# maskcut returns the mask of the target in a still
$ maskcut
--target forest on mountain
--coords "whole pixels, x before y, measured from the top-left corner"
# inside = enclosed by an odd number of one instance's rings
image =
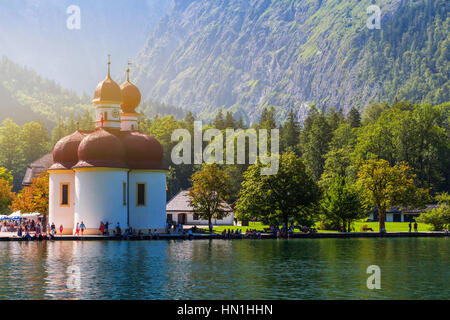
[[[354,106],[361,111],[370,102],[391,102],[395,99],[436,104],[449,101],[450,84],[448,80],[450,51],[449,36],[449,3],[445,0],[422,0],[418,1],[390,0],[381,1],[363,0],[358,1],[322,0],[241,0],[219,1],[179,0],[169,15],[163,19],[135,60],[135,65],[138,69],[134,80],[147,98],[193,111],[204,119],[213,119],[219,109],[230,111],[237,117],[242,116],[247,124],[256,121],[264,108],[274,106],[277,118],[286,119],[291,108],[302,122],[307,114],[309,105],[327,108],[333,107],[346,113]],[[374,4],[381,7],[381,29],[368,29],[366,23],[368,19],[367,8]]]
[[[77,117],[92,109],[89,97],[85,96],[80,97],[75,93],[61,87],[54,81],[43,78],[31,69],[18,65],[4,56],[0,60],[0,120],[10,118],[20,124],[37,120],[45,124],[49,127],[55,126],[60,118],[65,119],[72,116]]]

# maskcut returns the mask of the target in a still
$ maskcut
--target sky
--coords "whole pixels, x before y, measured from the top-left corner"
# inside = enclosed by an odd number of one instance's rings
[[[43,77],[54,80],[63,87],[79,93],[92,94],[97,83],[105,78],[107,67],[107,54],[111,54],[111,74],[114,79],[123,79],[128,61],[133,59],[144,45],[152,30],[163,16],[169,11],[172,5],[172,0],[0,0],[0,56],[4,55],[15,62],[35,70]],[[73,13],[66,12],[70,5],[78,6],[80,10],[80,29],[68,29],[67,20],[73,22]]]

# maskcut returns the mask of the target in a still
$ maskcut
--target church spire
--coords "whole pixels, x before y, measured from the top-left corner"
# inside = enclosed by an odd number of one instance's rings
[[[111,77],[110,74],[110,68],[111,62],[110,60],[111,54],[106,55],[108,56],[108,64],[107,62],[108,68],[108,73],[107,77],[109,78]]]
[[[126,71],[127,73],[127,81],[130,82],[129,76],[130,70],[130,66],[133,64],[130,62],[128,62],[128,67]]]

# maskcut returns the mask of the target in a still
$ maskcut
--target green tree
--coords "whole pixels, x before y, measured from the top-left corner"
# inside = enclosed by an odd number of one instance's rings
[[[307,172],[306,168],[302,160],[292,152],[280,155],[280,166],[278,172],[273,175],[261,175],[262,164],[258,162],[248,168],[244,174],[244,179],[240,193],[236,204],[237,216],[242,220],[252,217],[256,217],[267,223],[271,223],[276,224],[283,223],[287,226],[290,219],[306,223],[312,223],[314,219],[311,208],[320,199],[320,191],[318,186]]]
[[[8,169],[13,174],[14,180],[14,185],[17,189],[20,185],[22,176],[26,165],[24,157],[23,149],[23,145],[21,137],[21,127],[12,120],[8,118],[2,122],[2,126],[0,128],[0,164]]]
[[[299,142],[300,128],[298,123],[295,119],[295,115],[292,108],[289,113],[288,119],[285,124],[281,128],[281,148],[282,152],[289,150],[295,151]]]
[[[305,126],[301,134],[300,145],[302,156],[308,169],[311,173],[316,182],[318,181],[324,169],[325,161],[324,155],[329,151],[329,143],[332,138],[332,129],[327,121],[326,117],[322,114],[313,113],[305,124]]]
[[[208,220],[210,231],[212,231],[212,219],[221,219],[229,214],[223,206],[223,201],[228,201],[230,192],[229,189],[230,184],[228,175],[225,171],[221,169],[215,164],[203,164],[201,170],[193,174],[191,179],[192,179],[193,186],[189,191],[190,201],[195,213],[202,219]]]
[[[447,227],[447,230],[450,226],[450,195],[447,193],[443,193],[436,196],[435,199],[437,200],[439,207],[422,213],[420,215],[416,220],[420,222],[432,225],[435,231],[440,231]]]
[[[10,184],[12,185],[13,181],[13,177],[11,172],[6,168],[4,167],[0,167],[0,179],[2,179],[6,181]]]
[[[367,106],[364,109],[362,116],[362,121],[364,125],[370,124],[374,124],[378,119],[383,111],[387,110],[389,107],[387,103],[385,104],[376,103],[372,103]]]
[[[22,146],[23,153],[24,159],[27,164],[35,160],[43,155],[49,151],[49,134],[47,130],[43,124],[39,122],[30,122],[23,125],[21,134]]]
[[[215,118],[215,119],[212,124],[213,124],[214,127],[220,130],[222,130],[226,128],[225,125],[225,121],[223,115],[222,109],[219,109],[219,110]]]
[[[275,117],[275,109],[273,106],[269,108],[264,108],[261,114],[260,121],[259,120],[258,128],[262,129],[266,129],[268,130],[277,128]]]
[[[352,222],[365,217],[365,213],[362,207],[360,196],[360,192],[355,185],[350,183],[345,177],[340,176],[336,177],[331,185],[325,193],[322,203],[325,213],[325,217],[336,225],[344,225],[344,231],[350,232]]]
[[[236,128],[236,125],[234,120],[233,115],[231,112],[227,112],[226,115],[224,123],[224,127],[227,128]]]
[[[385,226],[386,210],[395,205],[416,206],[423,206],[425,202],[429,199],[428,194],[428,190],[416,187],[414,181],[415,175],[411,173],[411,169],[405,162],[394,166],[390,166],[387,160],[381,159],[370,159],[368,160],[361,160],[359,164],[358,177],[358,183],[364,197],[363,202],[366,208],[376,207],[378,211],[380,228],[380,232],[385,232]]]
[[[361,116],[358,110],[354,107],[352,107],[349,113],[348,118],[348,122],[352,128],[356,128],[361,126]]]

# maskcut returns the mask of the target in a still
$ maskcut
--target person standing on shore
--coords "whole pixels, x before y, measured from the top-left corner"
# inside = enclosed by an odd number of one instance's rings
[[[418,226],[416,221],[415,220],[414,227],[414,231],[417,232],[418,230]]]
[[[81,234],[83,237],[84,233],[85,227],[83,220],[80,225]]]
[[[61,224],[59,229],[60,231],[61,236],[62,236],[63,230],[63,225]]]
[[[409,231],[410,233],[412,229],[412,225],[410,220],[409,225]]]
[[[76,226],[75,235],[79,236],[79,223],[77,222]]]

